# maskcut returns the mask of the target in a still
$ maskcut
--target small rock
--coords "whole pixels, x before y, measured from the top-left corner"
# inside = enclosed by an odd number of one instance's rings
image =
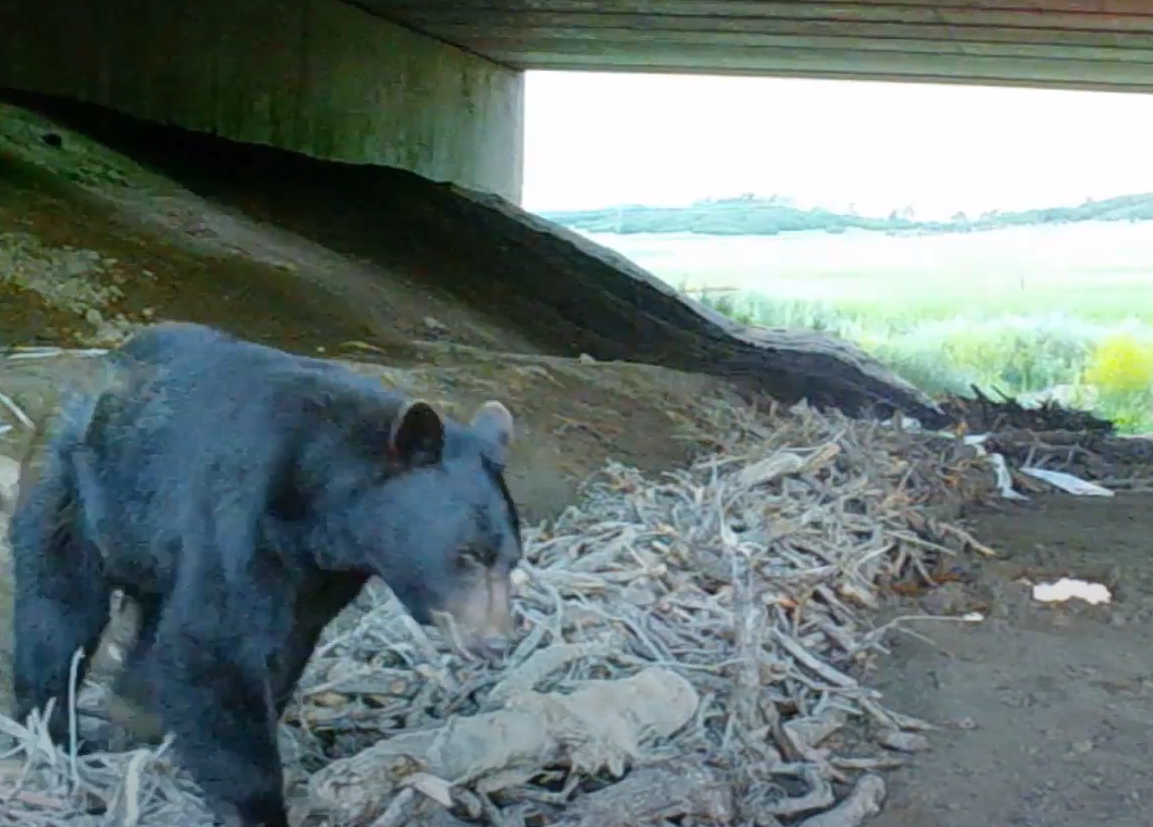
[[[581,353],[579,357],[578,356],[578,361],[583,364],[596,364],[596,359],[592,356],[586,353]]]
[[[975,730],[978,726],[977,722],[972,717],[962,717],[964,718],[952,719],[945,723],[949,728],[967,731]]]
[[[92,263],[81,258],[71,259],[65,261],[62,268],[66,277],[72,278],[84,275],[89,272],[93,267]]]
[[[89,308],[84,314],[85,321],[94,326],[99,326],[104,323],[102,315],[96,308]]]
[[[964,585],[954,582],[948,582],[932,590],[921,599],[920,604],[927,614],[939,616],[953,616],[965,613],[972,601]]]

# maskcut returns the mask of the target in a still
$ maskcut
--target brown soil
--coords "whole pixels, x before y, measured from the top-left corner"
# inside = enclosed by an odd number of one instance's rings
[[[914,625],[938,646],[905,635],[895,641],[894,656],[881,662],[877,683],[893,707],[943,727],[931,736],[932,749],[892,776],[891,799],[872,827],[987,827],[1009,825],[1036,827],[1079,827],[1086,824],[1138,827],[1151,824],[1148,808],[1153,799],[1153,771],[1148,760],[1153,725],[1153,496],[1121,495],[1111,501],[1055,495],[1031,504],[977,515],[972,522],[978,536],[1003,552],[1004,559],[983,566],[972,587],[950,586],[924,599],[925,609],[986,610],[988,620],[976,626],[934,621]],[[1036,603],[1019,578],[1046,583],[1064,576],[1105,583],[1115,595],[1109,606],[1093,606],[1075,601],[1054,606]],[[905,605],[900,613],[922,609]]]
[[[696,400],[725,390],[716,380],[634,365],[600,364],[536,355],[525,337],[443,295],[420,288],[414,274],[382,261],[367,262],[320,246],[305,217],[354,209],[346,205],[315,205],[301,192],[299,218],[293,223],[262,221],[260,204],[206,200],[67,132],[62,150],[39,141],[52,124],[0,103],[0,233],[32,233],[46,249],[98,251],[104,263],[94,277],[119,286],[123,296],[98,312],[131,323],[163,318],[195,319],[294,350],[352,356],[381,364],[364,368],[411,392],[429,396],[460,415],[490,396],[508,400],[520,428],[510,485],[531,520],[551,516],[573,500],[574,482],[612,457],[654,472],[678,467],[701,445],[692,439]],[[939,724],[930,750],[890,777],[893,791],[876,827],[986,827],[1011,824],[1065,827],[1095,822],[1125,827],[1151,823],[1144,809],[1153,798],[1153,775],[1146,757],[1153,739],[1153,663],[1149,643],[1153,621],[1153,499],[1131,496],[1103,502],[1061,496],[974,517],[976,536],[1005,552],[1005,558],[982,566],[972,586],[950,585],[925,598],[933,610],[983,608],[990,618],[978,626],[936,622],[917,626],[941,647],[902,635],[875,676],[891,707]],[[0,259],[0,337],[10,343],[84,343],[100,337],[84,314],[58,306],[5,280]],[[50,409],[62,383],[85,374],[84,360],[64,358],[0,365],[0,387],[36,416]],[[1014,581],[1023,574],[1038,578],[1066,574],[1105,579],[1119,597],[1109,608],[1041,607]],[[10,584],[0,577],[0,618],[9,615]],[[22,440],[16,433],[0,449],[12,456]],[[0,685],[7,690],[7,659],[0,656]],[[925,612],[921,606],[892,606],[893,613]],[[364,341],[374,349],[349,348],[349,340]],[[467,261],[467,252],[457,250],[449,262]],[[0,627],[0,648],[7,648],[9,633]]]

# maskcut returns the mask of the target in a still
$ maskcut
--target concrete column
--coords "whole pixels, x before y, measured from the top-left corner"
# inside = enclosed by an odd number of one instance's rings
[[[391,24],[339,0],[199,0],[193,3],[158,0],[6,0],[0,3],[0,86],[79,99],[142,118],[253,143],[264,143],[321,158],[401,167],[433,179],[493,192],[519,204],[522,182],[524,92],[522,74]]]

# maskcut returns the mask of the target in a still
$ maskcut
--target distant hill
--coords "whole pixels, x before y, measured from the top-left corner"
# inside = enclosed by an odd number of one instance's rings
[[[570,228],[590,232],[627,234],[691,232],[714,235],[772,235],[801,231],[845,232],[848,228],[891,232],[941,233],[972,232],[1010,227],[1097,221],[1153,221],[1153,193],[1122,196],[1102,201],[1089,201],[1076,207],[1061,207],[1015,212],[991,212],[972,218],[958,212],[950,221],[920,221],[894,213],[887,218],[866,217],[817,209],[799,209],[778,198],[759,198],[751,196],[730,199],[705,201],[683,208],[625,206],[582,211],[540,213],[543,217]]]

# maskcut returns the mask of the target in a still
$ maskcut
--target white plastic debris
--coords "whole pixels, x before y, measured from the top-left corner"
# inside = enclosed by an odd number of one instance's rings
[[[989,457],[993,465],[997,486],[1003,498],[1015,500],[1028,500],[1027,496],[1020,493],[1013,488],[1011,475],[1007,463],[1002,455],[998,453],[990,453],[985,449],[983,443],[987,440],[988,434],[970,435],[963,438],[964,444],[974,447],[978,455]]]
[[[1079,599],[1094,605],[1111,602],[1112,597],[1108,588],[1102,584],[1067,578],[1062,578],[1054,583],[1039,583],[1034,585],[1032,589],[1034,600],[1048,603],[1065,602],[1071,599]]]
[[[1078,496],[1091,496],[1114,497],[1114,491],[1064,472],[1048,469],[1029,467],[1022,467],[1021,472],[1050,484],[1070,494]]]
[[[918,419],[905,416],[901,416],[899,421],[894,417],[887,420],[883,423],[886,427],[897,428],[904,431],[915,432],[922,430],[922,423]]]

